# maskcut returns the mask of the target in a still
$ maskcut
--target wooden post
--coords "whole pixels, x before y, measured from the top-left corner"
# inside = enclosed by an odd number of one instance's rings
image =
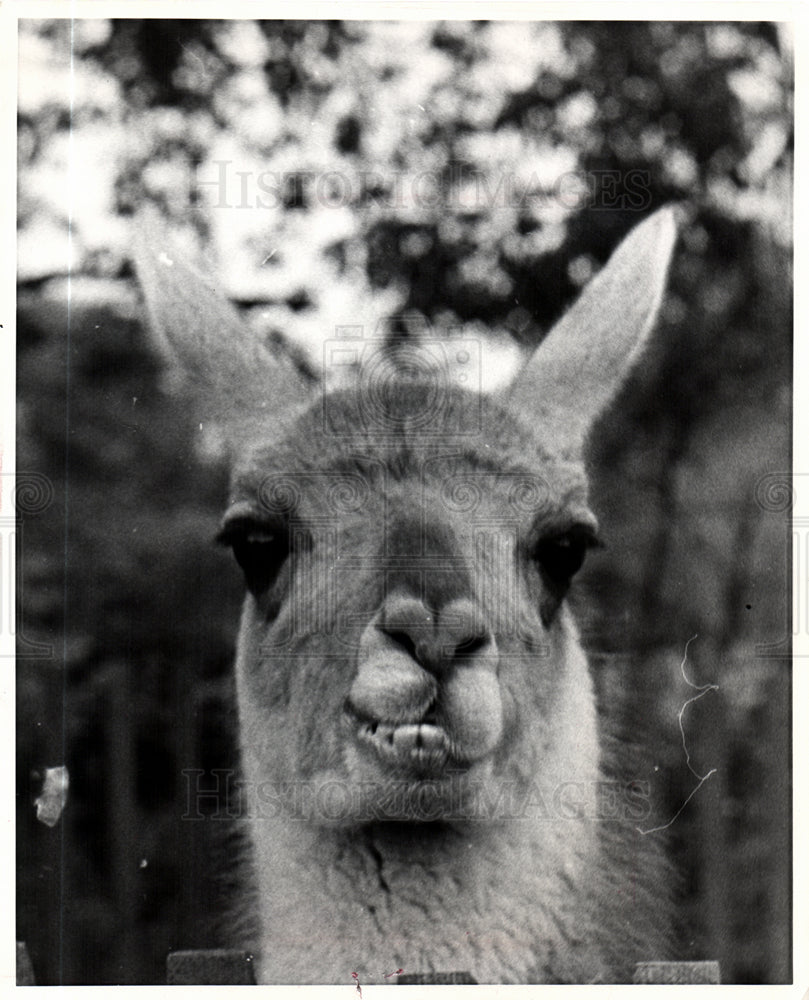
[[[17,941],[16,946],[16,986],[32,986],[36,985],[32,964],[25,943]]]

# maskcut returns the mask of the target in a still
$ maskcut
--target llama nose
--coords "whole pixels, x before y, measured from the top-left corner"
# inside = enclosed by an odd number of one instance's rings
[[[446,603],[437,611],[429,609],[422,600],[402,594],[395,594],[386,599],[377,627],[425,669],[437,674],[458,665],[488,666],[496,670],[496,650],[494,637],[474,602],[468,598],[456,599]]]

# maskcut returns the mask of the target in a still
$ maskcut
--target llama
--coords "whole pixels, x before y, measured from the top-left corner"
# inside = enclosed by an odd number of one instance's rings
[[[600,797],[604,757],[591,676],[565,594],[598,535],[588,503],[583,448],[593,422],[613,398],[646,341],[659,307],[675,239],[674,213],[663,208],[635,228],[536,350],[507,389],[483,396],[451,376],[429,378],[417,362],[398,375],[381,363],[349,384],[322,393],[293,364],[266,351],[211,283],[174,255],[156,221],[141,217],[135,258],[154,336],[194,395],[198,420],[214,420],[226,431],[232,463],[232,486],[220,538],[232,550],[247,582],[235,666],[256,935],[251,943],[261,984],[378,982],[386,971],[467,972],[479,983],[580,983],[630,980],[633,962],[668,957],[667,896],[654,844],[639,835],[631,793],[621,816],[606,815]]]

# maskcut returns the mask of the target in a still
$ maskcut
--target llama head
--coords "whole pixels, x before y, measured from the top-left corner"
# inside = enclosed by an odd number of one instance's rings
[[[451,366],[433,368],[433,378],[360,371],[353,386],[322,392],[299,375],[295,366],[266,352],[211,283],[178,259],[154,221],[141,220],[137,262],[154,332],[193,388],[199,415],[224,425],[232,446],[232,486],[219,537],[233,550],[248,585],[238,642],[237,679],[245,775],[258,803],[283,785],[309,787],[313,823],[352,825],[369,820],[450,820],[468,814],[480,789],[596,782],[599,761],[594,702],[587,667],[564,597],[597,533],[589,506],[581,451],[592,423],[614,396],[643,344],[657,312],[675,237],[673,215],[667,208],[638,225],[534,353],[508,390],[487,397],[452,383]],[[285,809],[308,808],[299,798]]]

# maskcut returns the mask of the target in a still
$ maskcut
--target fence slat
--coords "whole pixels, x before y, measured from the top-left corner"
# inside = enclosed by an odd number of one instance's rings
[[[634,984],[676,985],[707,984],[720,984],[720,967],[718,961],[682,961],[678,962],[654,961],[637,963],[633,979]]]
[[[167,962],[167,981],[169,985],[255,985],[253,970],[253,957],[249,952],[223,949],[209,950],[181,951],[169,954]]]
[[[397,976],[395,985],[477,985],[477,981],[468,971],[458,971],[454,972],[439,972],[423,974],[415,973],[404,973]]]

